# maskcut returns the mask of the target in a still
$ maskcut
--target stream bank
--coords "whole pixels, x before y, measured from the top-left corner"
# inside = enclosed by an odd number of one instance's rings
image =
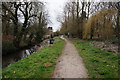
[[[50,39],[47,39],[45,40],[41,43],[37,45],[32,46],[24,49],[20,50],[17,51],[6,55],[2,55],[2,68],[4,68],[11,64],[20,60],[24,58],[29,56],[35,52],[36,52],[42,48],[43,47],[48,45],[48,40]]]

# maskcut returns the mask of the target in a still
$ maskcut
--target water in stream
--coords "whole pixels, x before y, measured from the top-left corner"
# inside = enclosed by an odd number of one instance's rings
[[[30,55],[39,50],[44,46],[48,45],[48,40],[43,41],[40,45],[36,45],[32,47],[29,49],[25,49],[11,54],[3,55],[2,58],[2,68],[4,68],[8,66],[8,65],[18,61],[19,60],[20,60]],[[29,52],[28,53],[28,51],[29,51]]]

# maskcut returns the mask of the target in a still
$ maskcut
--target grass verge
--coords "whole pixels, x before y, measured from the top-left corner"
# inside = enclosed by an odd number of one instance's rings
[[[76,47],[79,53],[79,54],[82,58],[85,65],[88,70],[88,74],[89,78],[119,78],[118,72],[119,70],[118,64],[119,58],[117,54],[114,54],[110,52],[104,51],[106,50],[101,50],[100,48],[92,47],[89,42],[90,41],[83,41],[72,39],[70,39]]]
[[[56,60],[59,56],[61,54],[62,50],[64,47],[64,41],[62,39],[58,38],[56,38],[60,40],[56,42],[55,42],[52,47],[45,47],[43,48],[39,51],[35,53],[30,56],[19,61],[8,66],[7,68],[3,69],[2,75],[4,75],[1,77],[6,78],[49,78],[51,77],[54,70],[56,64]]]

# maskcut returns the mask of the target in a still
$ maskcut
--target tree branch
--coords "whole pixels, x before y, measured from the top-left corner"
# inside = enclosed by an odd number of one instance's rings
[[[18,9],[23,13],[24,17],[25,15],[24,11],[20,8]]]
[[[30,15],[28,18],[28,19],[32,17],[36,17],[38,15],[33,14],[34,15]]]

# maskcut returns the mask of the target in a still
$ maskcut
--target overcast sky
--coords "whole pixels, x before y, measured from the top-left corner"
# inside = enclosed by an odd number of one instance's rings
[[[62,14],[65,3],[67,0],[37,0],[40,1],[45,2],[46,3],[46,7],[49,12],[48,11],[49,15],[49,18],[51,22],[52,23],[49,23],[47,27],[53,27],[53,30],[54,32],[60,29],[61,25],[60,27],[61,23],[57,21],[57,19],[58,15]],[[24,18],[22,17],[20,17],[20,21],[23,23],[24,22]],[[19,13],[21,13],[20,10]]]
[[[61,26],[60,25],[60,24],[57,20],[57,16],[63,12],[63,8],[65,3],[67,0],[44,0],[42,1],[47,2],[47,5],[46,6],[49,12],[50,19],[52,23],[48,24],[48,26],[53,27],[53,31],[59,30]]]

